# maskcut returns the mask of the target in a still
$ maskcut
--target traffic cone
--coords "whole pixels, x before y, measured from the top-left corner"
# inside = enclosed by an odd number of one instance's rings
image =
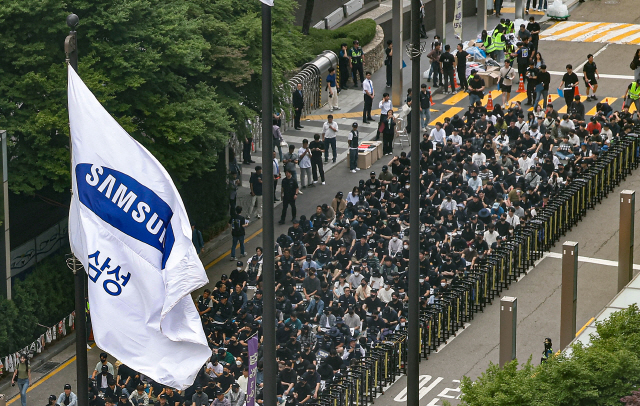
[[[576,96],[580,96],[579,89],[579,85],[576,85],[574,88],[574,97]]]
[[[457,76],[455,73],[454,75],[454,90],[458,89],[459,85],[458,87]]]
[[[551,95],[548,95],[547,104],[551,104],[552,103],[552,99]]]
[[[487,105],[486,107],[487,111],[493,111],[494,107],[493,105],[492,94],[490,93],[488,93],[488,98]]]
[[[520,73],[519,82],[519,86],[517,92],[520,93],[525,93],[526,91],[524,87],[523,75],[521,74]]]
[[[430,102],[432,106],[436,104],[433,101],[432,96],[431,89],[429,86],[428,89],[430,96]]]

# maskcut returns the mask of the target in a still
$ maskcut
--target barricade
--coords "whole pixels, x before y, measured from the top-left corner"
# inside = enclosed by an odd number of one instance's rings
[[[353,360],[344,373],[340,374],[330,383],[326,383],[319,397],[308,404],[326,406],[367,406],[402,374],[406,373],[407,360],[411,355],[426,359],[460,330],[468,322],[474,318],[474,314],[481,311],[530,268],[564,235],[575,225],[628,175],[639,166],[640,158],[640,143],[636,135],[628,135],[614,140],[607,151],[602,151],[598,159],[570,184],[561,189],[545,207],[540,209],[535,218],[523,227],[519,228],[513,237],[484,258],[478,260],[458,285],[439,297],[434,304],[420,308],[420,354],[410,355],[407,350],[407,332],[403,330],[388,332],[378,341],[371,337],[364,358]],[[637,125],[636,131],[640,132],[640,125]]]

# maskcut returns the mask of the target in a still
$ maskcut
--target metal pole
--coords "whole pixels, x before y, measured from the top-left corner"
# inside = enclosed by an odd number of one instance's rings
[[[622,290],[633,278],[633,261],[634,239],[634,231],[635,195],[635,191],[631,190],[623,190],[620,194],[620,214],[619,237],[618,275],[618,292]]]
[[[277,372],[276,351],[275,278],[274,251],[275,244],[274,233],[274,193],[272,120],[273,122],[272,77],[272,58],[271,7],[263,3],[262,8],[262,129],[263,147],[262,151],[263,173],[263,273],[263,330],[264,378],[263,401],[265,406],[277,406]]]
[[[392,60],[392,78],[391,101],[397,106],[401,106],[403,97],[403,70],[402,66],[403,62],[403,55],[402,51],[403,47],[403,0],[393,0],[392,5],[392,37],[393,47],[395,51]]]
[[[412,0],[411,17],[411,77],[412,83],[411,125],[412,129],[410,149],[411,153],[410,188],[410,225],[409,236],[411,241],[409,257],[408,288],[409,301],[408,318],[408,347],[407,368],[407,406],[418,406],[420,398],[419,378],[420,346],[419,294],[419,281],[420,275],[419,264],[420,238],[419,221],[420,161],[420,119],[419,102],[421,71],[420,67],[421,57],[420,34],[420,0]]]
[[[86,278],[79,260],[72,255],[68,264],[74,274],[75,286],[75,310],[76,352],[77,386],[76,393],[78,397],[78,406],[88,406],[88,370],[87,347],[86,310],[85,290]],[[79,19],[77,15],[71,14],[66,19],[67,25],[72,29],[69,33],[65,40],[65,50],[67,61],[74,70],[78,72],[77,32],[73,29],[77,26]],[[71,137],[70,138],[70,158],[72,149]],[[71,167],[71,175],[74,169]]]
[[[567,241],[563,243],[562,268],[561,303],[560,345],[561,349],[567,347],[576,336],[576,317],[577,295],[578,257],[578,242]]]
[[[5,260],[6,280],[5,284],[6,292],[6,298],[11,301],[12,297],[11,274],[11,258],[10,254],[11,250],[10,243],[9,207],[8,173],[7,148],[7,134],[5,130],[0,130],[2,145],[2,168],[3,188],[4,202],[3,200],[4,220],[4,228],[5,232],[4,237],[5,243],[4,250]]]
[[[505,296],[501,298],[500,305],[500,335],[499,366],[502,367],[507,363],[515,359],[516,355],[517,318],[517,298]]]
[[[444,50],[444,46],[446,43],[446,0],[436,0],[435,9],[436,30],[436,34],[440,35],[442,45],[441,49]]]
[[[524,0],[515,0],[515,14],[513,22],[519,19],[524,19]]]
[[[487,0],[477,0],[477,32],[479,35],[482,31],[487,29]],[[494,0],[489,0],[492,1]]]

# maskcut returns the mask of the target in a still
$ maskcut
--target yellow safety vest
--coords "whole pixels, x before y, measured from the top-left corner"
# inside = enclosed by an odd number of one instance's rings
[[[504,36],[505,35],[500,32],[495,32],[493,36],[492,41],[496,50],[504,50],[505,48],[505,41]]]
[[[495,51],[496,48],[492,37],[487,36],[483,44],[487,53],[487,54],[492,52]]]
[[[637,82],[633,82],[629,91],[629,97],[633,100],[638,100],[640,97],[640,87]]]

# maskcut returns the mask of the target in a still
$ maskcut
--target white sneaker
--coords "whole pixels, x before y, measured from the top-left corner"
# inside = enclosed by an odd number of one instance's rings
[[[332,108],[330,108],[330,112],[333,112],[335,110]]]
[[[353,173],[356,173],[356,170],[352,170],[349,172]]]
[[[335,107],[335,110],[341,110],[341,108],[339,107]]]
[[[318,183],[317,179],[316,181],[313,181],[313,184],[317,184]]]
[[[301,191],[297,192],[301,195],[305,194]]]
[[[324,185],[326,184],[325,181],[322,181],[321,184]]]
[[[356,167],[356,171],[360,171],[361,169],[358,167]]]
[[[259,215],[257,215],[257,219],[261,219],[261,216]]]

